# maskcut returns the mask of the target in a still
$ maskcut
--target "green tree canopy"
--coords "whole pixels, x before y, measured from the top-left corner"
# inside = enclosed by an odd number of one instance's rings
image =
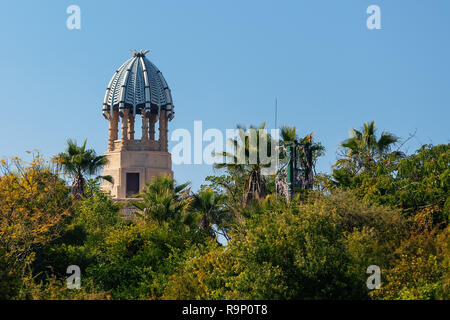
[[[78,146],[76,142],[69,139],[67,142],[67,146],[65,152],[59,153],[53,159],[55,163],[62,168],[63,171],[73,179],[72,188],[72,194],[78,197],[84,194],[85,188],[85,175],[89,176],[97,174],[103,166],[107,164],[107,160],[106,156],[98,156],[94,149],[86,149],[87,138],[81,146]],[[104,179],[111,181],[111,177],[105,175]]]

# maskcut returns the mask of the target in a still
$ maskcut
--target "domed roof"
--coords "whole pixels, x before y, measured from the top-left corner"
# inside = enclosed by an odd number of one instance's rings
[[[151,62],[145,56],[148,51],[133,51],[134,55],[119,68],[113,76],[106,91],[103,104],[103,113],[106,118],[107,113],[118,109],[121,111],[128,108],[131,114],[141,114],[143,109],[147,113],[151,113],[158,114],[160,110],[166,110],[169,120],[172,120],[174,113],[174,108],[172,100],[171,92],[162,74],[156,66]]]

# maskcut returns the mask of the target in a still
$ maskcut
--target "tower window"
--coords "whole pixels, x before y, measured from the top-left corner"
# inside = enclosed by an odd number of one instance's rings
[[[139,173],[126,173],[126,197],[129,197],[135,194],[139,193]]]

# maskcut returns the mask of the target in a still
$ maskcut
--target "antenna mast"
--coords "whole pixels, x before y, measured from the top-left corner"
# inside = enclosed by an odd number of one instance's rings
[[[277,96],[275,99],[275,129],[277,129],[277,108],[278,110],[277,105]]]

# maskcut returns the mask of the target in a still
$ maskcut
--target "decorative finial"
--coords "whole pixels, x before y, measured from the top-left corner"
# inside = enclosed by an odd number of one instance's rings
[[[133,50],[131,50],[129,51],[133,53],[133,57],[143,57],[149,52],[151,51],[149,50],[144,50],[146,51],[140,50],[142,51]]]

